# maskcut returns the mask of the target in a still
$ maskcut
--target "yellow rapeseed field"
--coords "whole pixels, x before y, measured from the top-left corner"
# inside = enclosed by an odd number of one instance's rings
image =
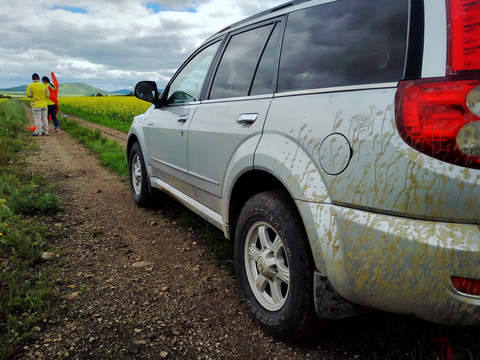
[[[100,119],[100,118],[107,122],[114,122],[129,125],[131,122],[134,116],[144,113],[149,108],[151,104],[141,100],[133,96],[103,96],[99,97],[59,97],[59,110],[62,112],[79,116],[89,115]]]

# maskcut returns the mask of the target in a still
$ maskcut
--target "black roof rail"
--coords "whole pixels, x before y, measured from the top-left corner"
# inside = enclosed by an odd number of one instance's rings
[[[215,35],[229,29],[250,21],[268,14],[273,13],[282,9],[299,4],[310,1],[311,0],[293,0],[286,3],[277,6],[267,10],[260,12],[249,17],[232,24],[220,30],[213,35]]]

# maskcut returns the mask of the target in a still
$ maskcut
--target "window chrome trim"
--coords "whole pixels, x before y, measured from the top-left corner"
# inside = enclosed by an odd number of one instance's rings
[[[199,105],[201,101],[197,100],[196,101],[186,102],[173,103],[169,103],[165,106],[170,107],[184,106],[195,105]]]
[[[375,89],[394,88],[398,87],[398,82],[389,82],[387,83],[381,83],[345,86],[324,88],[307,89],[287,91],[283,92],[279,92],[274,94],[266,94],[250,96],[234,97],[228,98],[214,99],[202,100],[201,104],[214,103],[228,102],[235,101],[244,101],[262,99],[266,99],[282,97],[304,95],[321,93],[342,92],[348,91],[369,90]]]
[[[273,92],[269,94],[265,94],[249,96],[248,95],[239,97],[222,98],[216,99],[210,99],[202,100],[201,102],[202,104],[211,103],[231,102],[232,101],[248,101],[253,100],[268,99],[272,99],[274,96]]]
[[[292,96],[313,94],[322,93],[343,92],[350,91],[367,90],[389,88],[395,88],[398,86],[398,82],[391,82],[387,83],[379,83],[373,84],[355,85],[345,86],[324,88],[320,88],[301,90],[295,90],[275,93],[274,95],[275,98]]]

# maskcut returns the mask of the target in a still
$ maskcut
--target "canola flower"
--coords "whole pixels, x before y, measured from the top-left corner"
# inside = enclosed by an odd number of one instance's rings
[[[3,223],[3,230],[7,230],[6,227],[7,229],[8,225],[7,223]],[[1,233],[0,231],[0,237],[4,236],[3,235],[2,231]]]
[[[5,228],[9,226],[7,225],[9,224],[5,223],[3,225]],[[1,231],[0,233],[0,237],[2,237],[4,235]]]
[[[126,124],[130,124],[134,116],[144,113],[151,105],[151,104],[132,96],[104,96],[100,97],[59,97],[59,107],[60,111],[65,111],[76,115],[89,114],[120,123]]]

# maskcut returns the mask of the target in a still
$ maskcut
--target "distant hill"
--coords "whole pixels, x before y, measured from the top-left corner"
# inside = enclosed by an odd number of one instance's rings
[[[108,92],[97,88],[87,84],[81,83],[59,83],[59,97],[80,96],[88,96],[101,94],[102,95],[125,95],[130,93],[132,91],[126,89],[113,92]],[[22,85],[16,87],[0,89],[0,94],[6,95],[19,96],[24,96],[28,85]]]
[[[118,95],[126,95],[131,94],[133,90],[131,89],[123,89],[115,91],[114,91],[111,93]]]
[[[114,95],[111,93],[83,83],[64,83],[66,84],[59,83],[59,96],[65,96],[63,97],[72,96],[84,96],[101,94],[104,95]]]

